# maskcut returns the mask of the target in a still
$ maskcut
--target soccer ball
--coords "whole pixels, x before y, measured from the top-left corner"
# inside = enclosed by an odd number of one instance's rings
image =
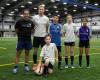
[[[38,75],[42,75],[43,73],[43,69],[45,69],[41,66],[42,67],[38,67],[34,72]]]

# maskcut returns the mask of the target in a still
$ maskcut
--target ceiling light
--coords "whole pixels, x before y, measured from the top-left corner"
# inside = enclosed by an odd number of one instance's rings
[[[65,2],[62,4],[66,5],[68,3]]]
[[[4,7],[1,7],[1,9],[4,9]]]
[[[8,3],[5,5],[9,6],[11,4]]]
[[[29,0],[28,4],[32,4],[31,0],[30,2]]]
[[[93,4],[96,6],[98,6],[98,3]]]
[[[74,5],[74,7],[77,7],[77,5]]]
[[[86,1],[84,2],[87,4],[90,2]]]
[[[26,7],[22,5],[23,6],[19,6],[22,8]]]
[[[83,9],[86,9],[86,6],[84,6]]]

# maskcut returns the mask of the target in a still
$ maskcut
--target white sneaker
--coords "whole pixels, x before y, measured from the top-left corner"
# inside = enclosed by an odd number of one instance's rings
[[[88,69],[92,67],[88,66],[85,68],[89,68]]]
[[[65,65],[65,69],[69,68],[68,67],[68,65]]]
[[[76,67],[72,66],[71,66],[72,69]]]
[[[26,72],[29,72],[30,68],[29,70],[29,66],[25,66],[24,69]]]
[[[14,68],[13,70],[13,74],[16,74],[18,72],[18,68]]]

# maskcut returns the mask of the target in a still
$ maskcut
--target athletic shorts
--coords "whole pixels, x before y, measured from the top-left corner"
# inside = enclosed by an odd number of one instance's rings
[[[28,50],[32,49],[32,42],[30,41],[18,41],[16,48],[18,50],[24,50],[22,49]]]
[[[48,67],[48,68],[53,69],[53,66],[51,62],[49,62]],[[42,61],[44,64],[46,59],[43,59],[42,57]]]
[[[90,45],[89,40],[80,40],[79,43],[79,47],[81,47],[84,48],[82,47],[89,48],[90,48]]]
[[[33,47],[39,48],[39,46],[43,47],[45,44],[44,37],[34,37],[33,40]]]
[[[57,46],[58,53],[61,52],[61,46]]]
[[[75,46],[75,42],[64,42],[64,45],[67,46]]]

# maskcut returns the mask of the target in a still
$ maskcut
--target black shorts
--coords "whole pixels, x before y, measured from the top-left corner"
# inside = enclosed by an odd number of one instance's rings
[[[58,53],[61,52],[61,46],[57,46]]]
[[[53,69],[53,64],[52,66],[51,62],[49,62],[48,67],[48,68]],[[42,57],[42,63],[46,63],[45,62],[46,59],[43,59]]]
[[[40,44],[42,48],[45,44],[44,37],[34,37],[33,40],[33,47],[39,48]]]
[[[67,46],[75,46],[75,42],[64,42],[64,45]]]
[[[89,48],[90,48],[90,45],[89,40],[80,40],[79,43],[79,47],[81,47],[84,48],[82,47]]]

